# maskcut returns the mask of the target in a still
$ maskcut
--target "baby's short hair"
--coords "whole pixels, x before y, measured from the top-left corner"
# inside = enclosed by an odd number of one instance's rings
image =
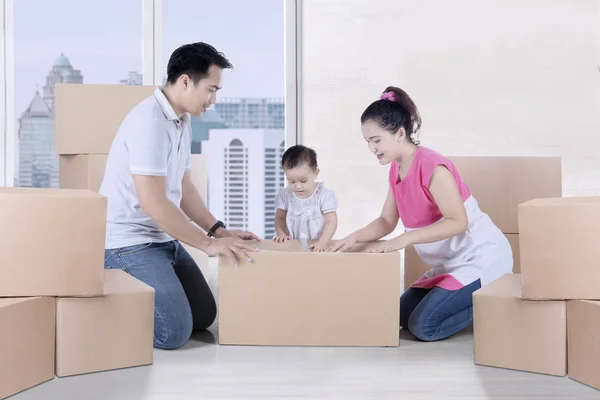
[[[302,145],[294,145],[286,150],[282,157],[281,165],[284,170],[296,168],[296,167],[306,163],[311,169],[315,170],[318,168],[316,152],[312,149]]]

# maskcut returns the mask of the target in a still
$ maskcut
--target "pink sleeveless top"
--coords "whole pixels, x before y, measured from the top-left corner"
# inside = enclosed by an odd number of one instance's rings
[[[506,273],[511,273],[513,261],[511,248],[504,234],[496,227],[487,214],[481,211],[469,188],[463,181],[456,167],[447,158],[433,150],[421,146],[417,149],[404,180],[399,180],[399,166],[396,161],[392,162],[389,173],[389,183],[393,193],[398,212],[406,231],[424,228],[443,220],[443,216],[429,190],[429,186],[434,169],[441,165],[448,169],[453,176],[465,206],[469,223],[467,232],[438,242],[414,245],[415,249],[423,261],[433,268],[410,287],[419,288],[431,288],[436,286],[449,290],[457,290],[479,279],[483,285]]]

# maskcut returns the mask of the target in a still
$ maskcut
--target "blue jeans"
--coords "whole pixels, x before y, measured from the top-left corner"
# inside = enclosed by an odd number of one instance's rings
[[[400,300],[400,326],[406,328],[417,338],[424,341],[436,341],[450,337],[473,323],[472,304],[472,294],[482,286],[479,279],[458,290],[448,290],[436,287],[430,289],[410,288],[403,293]]]
[[[151,243],[126,247],[117,249],[105,249],[105,269],[121,269],[155,289],[155,304],[154,347],[164,349],[175,349],[186,343],[193,331],[206,329],[214,322],[216,315],[216,305],[214,297],[201,271],[193,259],[177,240],[164,243]]]

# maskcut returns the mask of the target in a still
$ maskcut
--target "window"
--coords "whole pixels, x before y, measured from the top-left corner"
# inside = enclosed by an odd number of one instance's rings
[[[204,41],[213,45],[232,61],[234,69],[225,73],[217,104],[201,117],[192,119],[193,140],[192,151],[209,155],[208,205],[219,219],[235,209],[225,207],[236,199],[244,214],[238,225],[264,236],[268,216],[274,212],[273,197],[266,189],[278,191],[284,184],[279,166],[282,153],[278,146],[296,144],[297,109],[296,88],[297,0],[263,0],[256,2],[241,0],[208,1],[204,0],[152,0],[88,2],[73,0],[3,0],[0,16],[5,22],[0,30],[0,117],[4,122],[4,137],[0,139],[0,185],[51,187],[58,185],[58,172],[54,138],[54,85],[58,82],[93,84],[163,85],[168,59],[174,48],[186,43]],[[225,184],[243,183],[243,194],[227,194]],[[194,22],[182,10],[195,10],[205,16]],[[243,148],[234,148],[228,145],[236,137],[244,143]]]
[[[202,0],[163,0],[162,38],[163,48],[163,66],[165,71],[170,54],[180,45],[200,41],[207,42],[226,55],[235,68],[231,71],[226,71],[223,77],[222,90],[217,93],[217,103],[201,117],[194,117],[192,123],[194,152],[208,154],[208,176],[209,208],[217,218],[233,216],[228,222],[245,226],[260,236],[270,239],[272,220],[267,218],[275,212],[272,200],[283,184],[282,180],[273,181],[272,186],[267,189],[265,176],[277,176],[281,142],[285,140],[285,83],[286,68],[284,61],[284,0],[222,0],[217,2]],[[181,23],[182,10],[196,10],[208,16],[195,25]],[[240,213],[232,213],[234,207],[246,210],[243,221],[239,221]],[[235,183],[244,183],[244,199],[235,198],[242,190]]]
[[[13,120],[8,125],[11,145],[13,165],[12,171],[13,185],[28,187],[58,187],[58,157],[55,150],[54,127],[54,92],[56,83],[131,84],[141,84],[142,56],[142,10],[140,1],[107,0],[100,2],[84,2],[72,0],[21,0],[13,2],[14,58],[6,61],[14,63],[14,97],[12,101],[14,115],[7,115]],[[112,25],[108,29],[107,20]]]

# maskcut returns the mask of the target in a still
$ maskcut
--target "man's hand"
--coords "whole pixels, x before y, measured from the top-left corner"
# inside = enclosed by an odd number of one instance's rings
[[[226,237],[228,238],[213,239],[206,251],[206,255],[213,256],[221,255],[226,257],[237,267],[239,263],[244,260],[252,262],[252,260],[247,253],[249,251],[258,251],[258,249],[246,243],[241,239],[237,237]]]
[[[277,243],[284,243],[292,239],[287,235],[278,235],[280,236],[275,236],[273,237],[273,241]]]
[[[234,230],[228,230],[220,228],[215,233],[215,237],[220,238],[228,238],[232,237],[237,238],[244,240],[251,240],[262,241],[258,236],[251,232]]]

